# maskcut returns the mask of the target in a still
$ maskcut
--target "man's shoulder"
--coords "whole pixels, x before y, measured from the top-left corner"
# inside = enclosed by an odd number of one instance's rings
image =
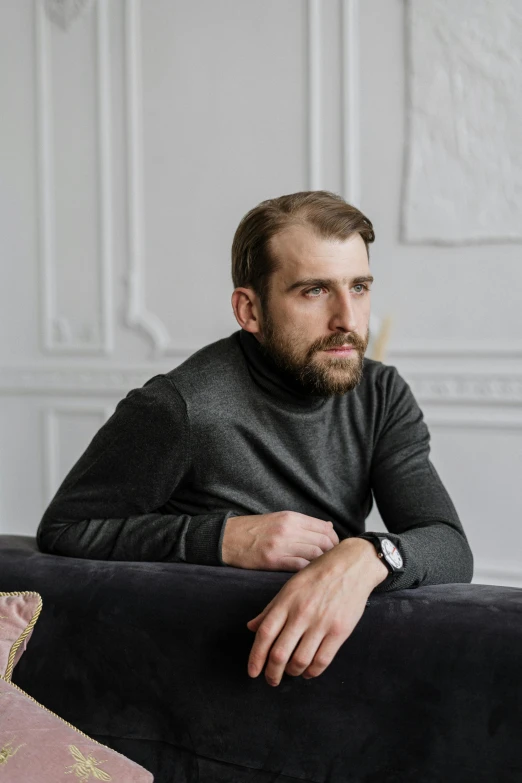
[[[403,383],[406,383],[400,374],[396,366],[384,363],[384,362],[364,357],[363,362],[363,376],[361,384],[361,389],[365,391],[376,390],[381,393],[388,394],[392,392],[395,385]]]
[[[176,367],[164,375],[176,388],[181,395],[186,399],[197,396],[204,398],[209,393],[214,399],[222,394],[227,394],[242,381],[245,369],[243,356],[238,337],[240,332],[236,331],[229,336],[218,340],[203,347],[191,355]]]
[[[157,415],[179,413],[189,407],[202,410],[219,403],[220,399],[230,401],[233,391],[237,392],[245,382],[245,367],[237,332],[207,345],[192,354],[171,370],[151,376],[141,387],[132,389],[125,398],[124,403],[138,405],[143,409],[149,407],[155,410]]]
[[[361,408],[367,412],[372,410],[374,416],[378,418],[397,415],[398,411],[398,406],[410,408],[416,408],[417,404],[413,392],[405,378],[400,373],[398,368],[394,365],[371,359],[365,357],[363,361],[363,374],[361,382],[355,389]]]
[[[365,359],[364,364],[363,380],[360,385],[362,400],[361,406],[374,417],[377,431],[387,422],[401,422],[401,426],[418,425],[423,421],[423,414],[413,390],[408,382],[401,374],[396,366],[386,364],[380,361]],[[421,425],[425,430],[425,423]]]

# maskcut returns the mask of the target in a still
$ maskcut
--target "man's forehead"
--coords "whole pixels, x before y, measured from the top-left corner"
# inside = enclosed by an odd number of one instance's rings
[[[311,256],[328,256],[335,252],[344,251],[351,255],[361,251],[365,254],[366,248],[364,241],[359,233],[355,232],[345,239],[331,238],[325,238],[320,236],[307,226],[295,225],[286,228],[272,236],[271,241],[272,247],[292,256],[304,253]]]
[[[368,273],[369,267],[366,246],[360,234],[356,233],[344,240],[334,239],[327,239],[319,237],[308,229],[300,226],[293,226],[272,237],[272,249],[280,264],[280,270],[279,275],[286,280],[296,275],[309,277],[322,275],[335,276],[341,282],[349,282],[353,276]]]

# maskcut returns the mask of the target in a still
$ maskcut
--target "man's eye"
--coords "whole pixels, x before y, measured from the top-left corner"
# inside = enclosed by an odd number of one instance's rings
[[[355,284],[354,289],[358,288],[363,290],[356,292],[358,296],[362,296],[366,292],[370,290],[369,286],[365,284]],[[305,291],[305,295],[311,298],[318,298],[319,295],[314,294],[311,292],[317,291],[319,292],[323,290],[323,287],[316,287]]]

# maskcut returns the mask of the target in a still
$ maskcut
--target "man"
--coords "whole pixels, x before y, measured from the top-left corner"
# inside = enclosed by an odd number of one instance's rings
[[[40,523],[37,540],[43,552],[100,559],[185,562],[295,572],[261,614],[249,621],[248,628],[256,634],[247,669],[253,678],[265,669],[266,682],[277,686],[284,672],[309,678],[322,673],[361,618],[370,593],[441,583],[471,582],[473,557],[456,511],[429,457],[429,432],[410,389],[394,367],[364,357],[369,338],[370,294],[369,244],[375,240],[372,224],[361,212],[333,193],[311,190],[264,201],[242,218],[232,245],[233,308],[240,330],[201,349],[171,372],[156,376],[124,398],[67,476]],[[365,532],[365,520],[373,505],[373,494],[389,534]]]

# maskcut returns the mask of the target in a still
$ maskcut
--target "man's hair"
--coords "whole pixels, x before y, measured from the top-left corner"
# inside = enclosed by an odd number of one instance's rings
[[[274,235],[291,226],[300,225],[311,228],[320,238],[345,240],[354,233],[359,233],[364,241],[369,259],[369,245],[375,238],[372,223],[360,210],[349,204],[340,196],[329,191],[320,190],[316,191],[303,191],[263,201],[247,213],[242,219],[235,233],[232,246],[232,278],[234,287],[251,287],[259,297],[263,308],[267,305],[271,275],[281,267],[279,259],[270,251],[270,240]]]

